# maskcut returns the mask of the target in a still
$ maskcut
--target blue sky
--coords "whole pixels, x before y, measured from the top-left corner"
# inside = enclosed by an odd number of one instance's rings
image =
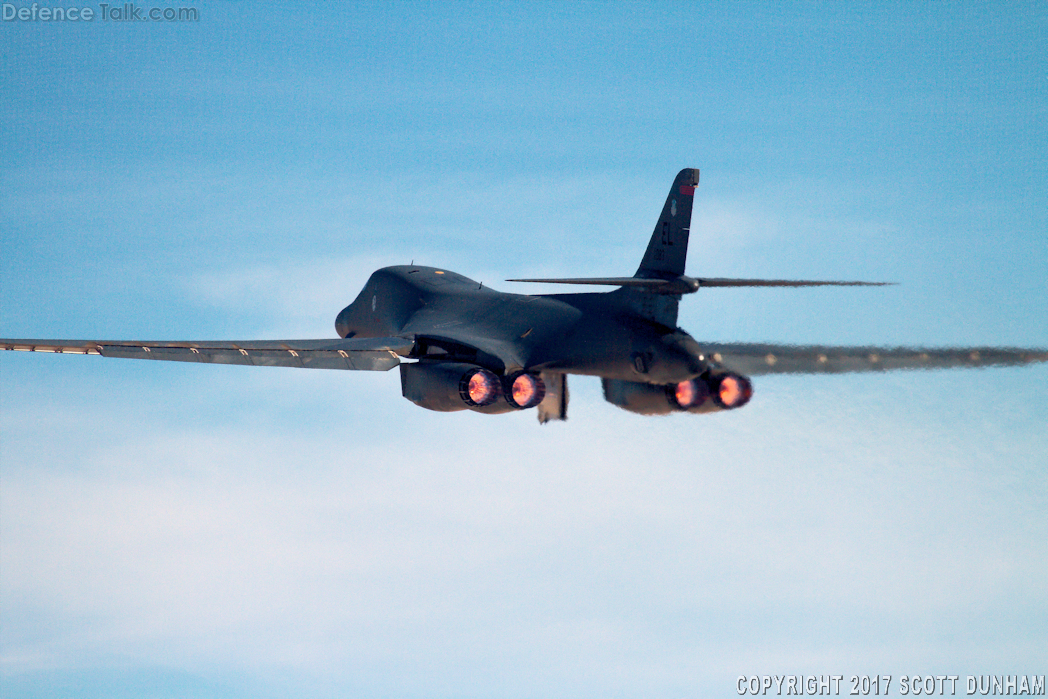
[[[712,416],[639,417],[605,404],[595,379],[575,378],[568,423],[538,427],[532,415],[429,414],[400,398],[397,375],[153,364],[5,353],[0,359],[0,674],[5,696],[385,697],[728,696],[740,674],[892,674],[973,674],[1043,674],[1048,621],[1048,408],[1046,368],[832,377],[762,377],[746,409]],[[688,269],[690,275],[899,281],[887,289],[709,289],[684,300],[679,323],[699,339],[843,344],[1048,346],[1048,249],[1048,11],[1042,3],[625,3],[385,3],[322,5],[185,4],[200,8],[198,23],[4,23],[0,30],[0,330],[5,337],[241,339],[332,337],[334,317],[378,266],[415,262],[451,268],[503,291],[508,277],[624,275],[634,271],[673,177],[683,167],[701,168]]]

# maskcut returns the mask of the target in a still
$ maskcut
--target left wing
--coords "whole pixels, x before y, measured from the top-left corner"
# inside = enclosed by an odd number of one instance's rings
[[[415,340],[396,337],[381,338],[358,338],[325,340],[225,341],[145,341],[0,339],[0,348],[5,350],[98,355],[109,357],[226,364],[353,370],[386,371],[400,364],[400,357],[409,355]]]
[[[834,373],[967,367],[1016,366],[1048,361],[1048,350],[991,347],[953,348],[903,348],[820,346],[807,346],[737,343],[731,344],[699,343],[707,358],[715,363],[747,375],[798,373]]]

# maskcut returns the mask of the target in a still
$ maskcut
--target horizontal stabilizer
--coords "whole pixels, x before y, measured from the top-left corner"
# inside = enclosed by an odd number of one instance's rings
[[[673,279],[629,277],[514,279],[506,280],[510,282],[543,283],[618,286],[643,289],[665,293],[689,293],[704,287],[802,287],[825,286],[877,286],[896,285],[892,282],[789,280],[743,279],[721,278],[693,278],[682,275]]]
[[[700,343],[700,346],[709,360],[720,366],[752,376],[769,374],[810,373],[839,373],[915,369],[970,368],[998,366],[1019,366],[1048,361],[1048,351],[1040,349],[1004,348],[997,347],[939,348],[812,346],[737,343],[733,344]]]
[[[365,338],[306,340],[246,341],[149,341],[0,339],[0,349],[22,351],[77,354],[93,354],[110,357],[225,364],[354,370],[387,371],[400,363],[399,357],[409,355],[414,345],[414,340],[395,337]]]

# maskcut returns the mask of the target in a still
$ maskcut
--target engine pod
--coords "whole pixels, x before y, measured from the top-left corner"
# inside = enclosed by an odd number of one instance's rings
[[[605,399],[610,403],[630,412],[645,415],[664,415],[680,409],[676,404],[671,396],[671,386],[628,381],[616,379],[602,379],[602,386]]]
[[[412,364],[404,363],[400,364],[402,395],[420,407],[441,412],[451,412],[471,408],[478,409],[497,404],[501,395],[501,382],[496,374],[475,365],[456,362],[441,362],[422,361]]]

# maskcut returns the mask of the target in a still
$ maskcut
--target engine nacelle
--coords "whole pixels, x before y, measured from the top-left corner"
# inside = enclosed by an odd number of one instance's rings
[[[616,379],[602,379],[602,385],[605,399],[616,406],[628,411],[644,415],[661,415],[670,413],[680,409],[671,396],[667,386],[640,382],[634,382]]]
[[[469,409],[500,412],[502,393],[501,379],[494,373],[474,365],[462,363],[421,361],[413,364],[400,364],[402,395],[421,407],[434,411],[447,412]]]
[[[676,412],[708,413],[737,408],[745,404],[752,395],[752,385],[746,377],[732,373],[706,375],[677,383],[665,385],[609,379],[602,379],[605,400],[625,410],[645,415],[661,415]]]
[[[455,362],[435,362],[421,361],[413,364],[400,363],[403,396],[421,407],[434,411],[449,412],[467,409],[487,414],[496,414],[534,407],[540,403],[545,395],[545,385],[540,377],[526,372],[519,372],[503,378],[488,370],[471,364]]]

